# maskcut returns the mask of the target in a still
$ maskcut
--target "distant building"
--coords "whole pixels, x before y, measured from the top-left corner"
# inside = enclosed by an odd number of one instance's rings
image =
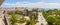
[[[6,14],[10,11],[14,11],[14,13],[17,9],[18,10],[21,12],[18,14],[28,16],[30,16],[34,17],[36,13],[37,11],[38,13],[38,21],[37,19],[38,23],[37,21],[36,25],[41,25],[41,23],[45,25],[47,25],[47,23],[45,19],[42,14],[42,9],[40,8],[34,8],[30,9],[22,8],[0,8],[0,11],[3,11],[1,12],[5,11],[5,15]],[[28,15],[27,15],[27,11],[28,11]],[[8,15],[6,15],[6,16],[7,16]],[[8,21],[8,20],[7,19],[7,21]]]

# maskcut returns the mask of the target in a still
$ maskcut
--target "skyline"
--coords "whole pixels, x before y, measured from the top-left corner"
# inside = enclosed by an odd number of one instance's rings
[[[33,7],[40,8],[60,8],[60,0],[5,0],[1,7],[28,7],[35,8]]]

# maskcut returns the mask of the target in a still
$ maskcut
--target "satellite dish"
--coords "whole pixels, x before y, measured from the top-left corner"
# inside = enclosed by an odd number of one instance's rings
[[[0,0],[0,7],[1,5],[4,1],[5,0]]]

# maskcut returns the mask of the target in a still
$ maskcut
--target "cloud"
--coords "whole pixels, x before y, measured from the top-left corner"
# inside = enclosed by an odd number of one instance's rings
[[[44,3],[43,6],[44,4],[43,8],[60,8],[60,3]]]
[[[60,8],[60,3],[52,3],[40,2],[30,3],[32,2],[18,2],[14,3],[4,3],[3,7],[4,6],[7,7],[5,6],[10,7],[30,7],[33,8],[31,7],[40,8]]]
[[[1,6],[4,7],[31,7],[32,8],[33,7],[40,8],[40,2],[33,3],[27,2],[17,2],[15,3],[5,3]]]

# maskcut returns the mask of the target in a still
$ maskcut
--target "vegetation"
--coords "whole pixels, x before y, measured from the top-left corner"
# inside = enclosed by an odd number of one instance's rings
[[[11,23],[11,25],[16,25],[16,23],[22,23],[26,22],[27,24],[25,25],[35,25],[36,22],[34,21],[38,19],[38,10],[37,12],[38,8],[36,11],[32,11],[37,13],[34,14],[34,16],[32,16],[32,12],[30,12],[26,9],[25,12],[26,10],[25,15],[25,16],[29,16],[30,20],[26,20],[24,16],[21,17],[23,18],[19,18],[20,20],[17,19],[17,16],[14,15],[18,14],[19,15],[20,11],[18,10],[17,9],[14,14],[14,11],[11,11],[7,14],[11,15],[10,21]],[[43,10],[43,15],[48,23],[50,25],[60,25],[60,10],[56,9],[50,10],[52,9],[48,10]],[[31,15],[28,14],[30,13]],[[42,23],[41,25],[43,25]],[[19,17],[20,17],[21,16],[19,16]]]
[[[48,23],[50,25],[60,25],[60,10],[56,9],[52,9],[54,10],[50,9],[48,10],[43,10],[43,15]]]
[[[20,12],[21,11],[17,10],[16,9],[15,14],[20,14]]]
[[[28,16],[28,9],[25,9],[25,13],[27,14],[24,15]]]
[[[35,20],[38,20],[38,10],[37,8],[35,16]]]
[[[35,21],[33,17],[32,16],[28,17],[31,19],[28,21],[26,25],[35,25]]]
[[[32,10],[32,12],[36,12],[33,17],[31,14],[29,17],[30,19],[27,23],[26,25],[35,25],[36,23],[35,19],[36,21],[38,18],[38,8],[36,11]]]
[[[19,23],[23,23],[27,21],[26,20],[24,17],[24,15],[21,19],[20,17]]]
[[[16,16],[12,15],[12,17],[10,19],[11,25],[17,25],[15,23],[19,22],[18,21],[16,18]]]
[[[16,10],[16,11],[10,11],[8,14],[12,16],[9,20],[10,20],[11,25],[16,25],[16,23],[23,23],[26,22],[27,24],[26,25],[35,25],[35,20],[37,20],[38,19],[38,10],[34,11],[33,12],[37,12],[34,14],[34,16],[32,15],[32,12],[29,12],[28,9],[25,9],[25,16],[28,16],[30,18],[30,20],[26,20],[26,18],[24,17],[24,15],[22,15],[22,18],[19,18],[19,20],[17,19],[17,16],[15,16],[16,14],[21,15],[19,14],[20,12],[19,10]],[[29,13],[31,13],[29,14]],[[19,17],[20,17],[20,16]]]
[[[16,18],[16,16],[15,16],[13,11],[11,11],[7,14],[11,15],[10,21],[11,25],[16,25],[15,22],[16,24],[18,20]]]

